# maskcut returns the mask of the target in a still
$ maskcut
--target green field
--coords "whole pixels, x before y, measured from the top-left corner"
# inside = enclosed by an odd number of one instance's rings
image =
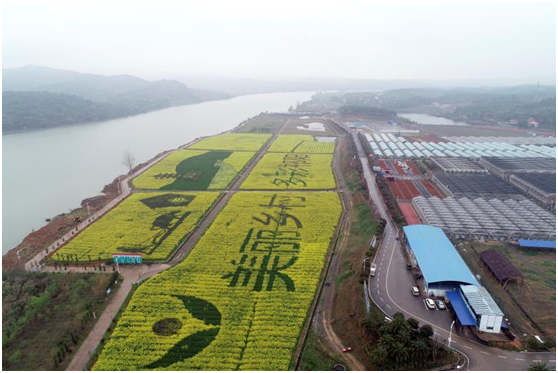
[[[277,133],[287,120],[286,118],[274,117],[263,116],[259,116],[244,124],[242,127],[236,129],[234,132],[241,133]]]
[[[214,151],[192,150],[186,149],[178,151],[168,156],[133,180],[133,186],[138,189],[163,190],[220,190],[225,189],[245,166],[253,156],[253,152]]]

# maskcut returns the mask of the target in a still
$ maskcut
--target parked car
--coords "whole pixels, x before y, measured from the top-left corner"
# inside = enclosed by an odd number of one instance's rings
[[[417,280],[423,278],[423,275],[420,273],[416,273],[414,276],[415,279]]]
[[[435,302],[438,309],[440,310],[444,310],[446,309],[446,305],[445,305],[444,301],[440,300],[436,300]]]
[[[370,268],[370,276],[375,277],[376,273],[376,267],[374,263]]]
[[[410,264],[406,264],[407,271],[408,270],[412,270],[412,265]]]
[[[436,305],[434,301],[432,299],[428,298],[425,299],[425,304],[428,309],[434,310],[436,309]]]
[[[415,296],[419,296],[420,294],[418,287],[414,286],[411,289],[411,293]]]

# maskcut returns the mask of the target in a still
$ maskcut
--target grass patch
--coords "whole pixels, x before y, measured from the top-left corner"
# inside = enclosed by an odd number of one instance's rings
[[[81,344],[92,328],[96,321],[93,314],[100,315],[107,304],[105,300],[107,288],[113,284],[118,274],[68,273],[35,273],[20,271],[3,271],[2,289],[3,293],[3,336],[2,340],[3,370],[64,370]]]
[[[327,353],[326,351],[320,343],[313,329],[310,329],[299,366],[299,370],[304,371],[332,371],[334,365],[343,363],[340,359]]]
[[[339,286],[340,286],[343,281],[353,276],[356,273],[352,270],[346,272],[342,275],[338,276],[336,279],[336,285]]]

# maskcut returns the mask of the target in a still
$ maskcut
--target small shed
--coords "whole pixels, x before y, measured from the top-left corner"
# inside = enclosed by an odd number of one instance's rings
[[[499,251],[494,249],[491,249],[478,254],[486,267],[500,283],[501,286],[505,287],[510,280],[514,280],[522,283],[524,279],[522,272],[517,269],[508,259],[508,258]]]

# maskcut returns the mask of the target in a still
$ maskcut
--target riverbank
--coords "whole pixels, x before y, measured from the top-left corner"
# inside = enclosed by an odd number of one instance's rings
[[[225,131],[253,116],[263,112],[284,112],[294,103],[310,98],[314,92],[289,93],[239,96],[229,100],[207,102],[200,104],[175,107],[133,117],[105,122],[14,134],[3,136],[3,194],[4,198],[3,211],[4,216],[2,244],[4,253],[20,244],[30,232],[37,231],[45,225],[45,219],[52,219],[62,213],[69,214],[87,197],[99,194],[105,185],[118,175],[129,172],[121,162],[124,152],[128,151],[134,154],[138,163],[144,163],[157,154],[169,149],[174,149],[196,138],[211,135]]]

